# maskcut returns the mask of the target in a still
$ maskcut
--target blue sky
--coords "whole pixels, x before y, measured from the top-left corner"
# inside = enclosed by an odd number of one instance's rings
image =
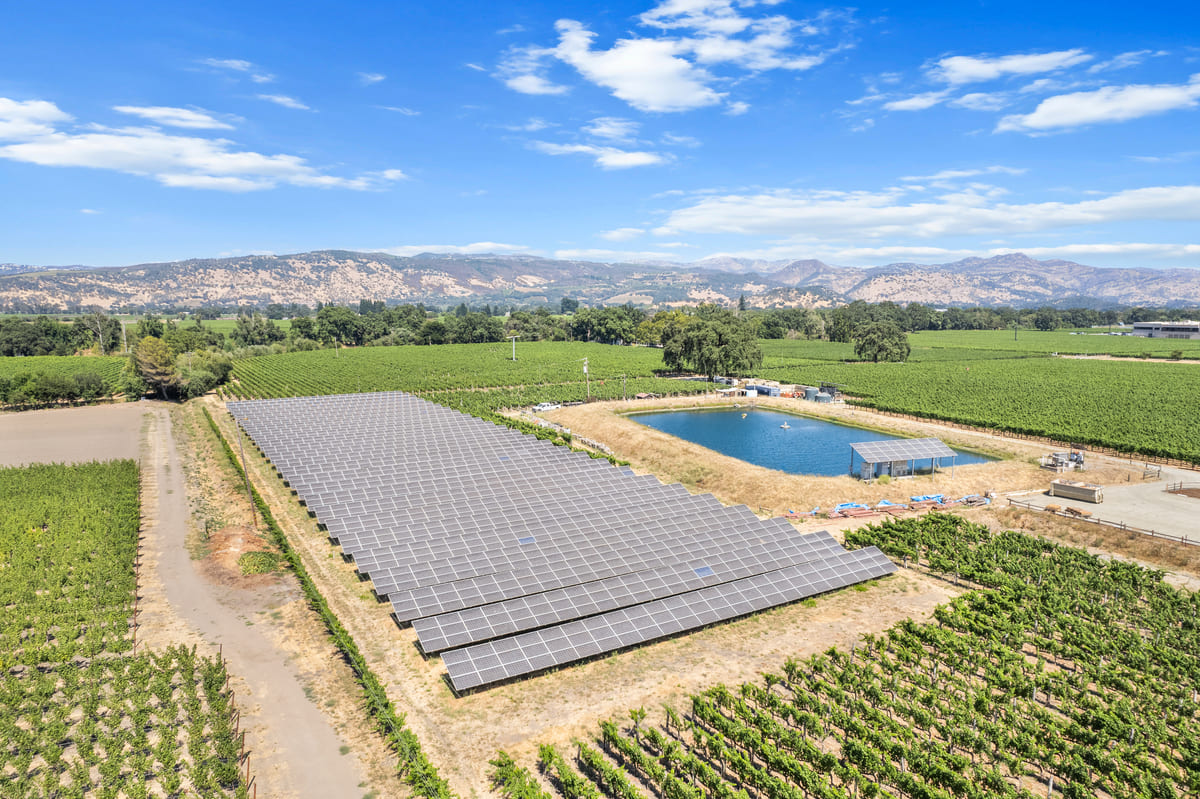
[[[318,249],[521,253],[592,260],[656,259],[691,261],[722,254],[775,260],[816,257],[834,264],[937,263],[1013,251],[1104,266],[1200,266],[1200,13],[1195,5],[1090,3],[960,2],[843,7],[794,1],[680,0],[633,3],[134,3],[32,2],[8,2],[0,38],[0,262],[98,265]]]

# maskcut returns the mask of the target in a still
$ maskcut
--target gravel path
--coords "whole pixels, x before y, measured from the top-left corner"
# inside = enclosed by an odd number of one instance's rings
[[[167,408],[158,408],[150,418],[144,469],[153,470],[156,480],[157,534],[149,537],[168,604],[211,644],[221,644],[230,668],[246,685],[250,696],[238,696],[238,704],[250,712],[251,769],[264,796],[324,799],[360,796],[364,779],[354,759],[341,754],[344,743],[319,708],[306,695],[294,668],[255,621],[286,599],[286,589],[226,590],[210,582],[198,572],[186,549],[189,515],[184,477]]]

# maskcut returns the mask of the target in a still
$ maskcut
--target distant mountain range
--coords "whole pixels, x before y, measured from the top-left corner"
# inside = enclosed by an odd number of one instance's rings
[[[552,259],[523,255],[452,255],[425,253],[408,257],[348,251],[318,251],[309,253],[191,260],[120,267],[39,267],[0,263],[0,312],[50,312],[100,308],[111,311],[289,303],[354,303],[361,299],[433,305],[492,304],[527,306],[573,298],[590,305],[631,303],[642,306],[667,307],[713,302],[729,305],[744,296],[749,307],[830,307],[855,300],[917,302],[934,306],[1103,307],[1139,305],[1161,307],[1200,305],[1200,269],[1138,269],[1098,268],[1061,260],[1038,261],[1018,253],[932,265],[905,263],[865,268],[832,266],[817,260],[767,261],[721,257],[690,263],[605,263]]]

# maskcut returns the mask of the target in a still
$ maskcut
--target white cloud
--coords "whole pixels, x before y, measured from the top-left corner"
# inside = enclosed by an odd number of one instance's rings
[[[949,91],[943,90],[919,94],[898,100],[891,101],[884,104],[884,109],[895,111],[916,111],[925,110],[940,103],[949,95]]]
[[[367,86],[375,84],[383,81],[386,79],[386,75],[379,73],[358,72],[356,73],[359,80],[362,85]]]
[[[1153,164],[1164,163],[1169,164],[1186,162],[1200,156],[1200,151],[1183,151],[1166,155],[1154,156],[1131,156],[1132,159],[1140,162]]]
[[[154,106],[149,107],[129,106],[114,106],[113,110],[122,113],[138,116],[159,124],[183,128],[196,129],[232,129],[233,126],[217,119],[209,112],[200,109]]]
[[[646,233],[645,229],[634,227],[623,227],[599,233],[600,237],[610,241],[627,241],[643,235]]]
[[[524,123],[518,124],[501,126],[503,129],[518,132],[535,132],[551,127],[553,123],[547,122],[546,120],[536,117],[532,117]]]
[[[532,94],[563,93],[566,87],[549,79],[546,73],[553,60],[573,67],[586,81],[607,90],[636,109],[652,112],[679,112],[726,103],[729,95],[715,87],[729,82],[730,77],[709,71],[719,66],[754,73],[771,70],[801,71],[811,69],[848,44],[797,52],[797,37],[827,33],[835,20],[850,25],[850,13],[823,13],[813,20],[795,20],[782,15],[748,15],[746,10],[776,3],[745,0],[665,0],[637,18],[642,26],[656,29],[653,35],[630,34],[605,47],[596,47],[596,34],[583,23],[572,19],[559,19],[555,25],[558,41],[555,47],[510,48],[496,73],[514,90]],[[730,113],[744,113],[748,106],[739,101],[729,101]]]
[[[421,112],[407,107],[387,106],[376,106],[377,108],[407,116],[418,116]]]
[[[895,187],[877,191],[806,191],[782,190],[700,197],[687,206],[673,211],[656,234],[673,235],[678,232],[759,235],[818,236],[830,241],[841,238],[857,240],[904,237],[922,239],[950,236],[1034,232],[1081,226],[1100,226],[1129,221],[1200,221],[1200,186],[1184,185],[1131,189],[1079,202],[1002,203],[995,192],[971,188],[929,199],[913,199],[908,187]]]
[[[1162,259],[1194,259],[1200,252],[1200,244],[1140,243],[1088,243],[1059,245],[1050,247],[1012,247],[954,248],[900,245],[871,247],[857,246],[840,247],[807,241],[781,243],[769,247],[709,253],[705,258],[722,257],[734,257],[773,260],[789,258],[817,258],[830,263],[866,266],[900,261],[931,264],[946,263],[969,257],[987,257],[1018,252],[1040,259],[1060,258],[1084,261],[1094,257],[1117,256]]]
[[[475,71],[486,72],[487,70],[486,68],[478,64],[467,62],[464,66]]]
[[[1200,100],[1200,73],[1191,76],[1188,84],[1175,84],[1108,86],[1092,91],[1053,96],[1043,100],[1033,112],[1023,115],[1012,115],[1002,118],[996,128],[996,132],[1011,131],[1036,132],[1075,127],[1098,123],[1120,122],[1174,110],[1194,108]]]
[[[950,84],[959,85],[967,83],[988,81],[1010,75],[1025,75],[1056,71],[1091,60],[1092,56],[1079,49],[1042,53],[1017,54],[1005,56],[956,56],[944,57],[926,70],[931,77]]]
[[[728,0],[663,0],[658,6],[640,15],[639,19],[643,24],[664,29],[690,28],[706,33],[728,36],[740,33],[749,26],[751,20],[740,15],[733,7],[733,3]]]
[[[497,76],[503,79],[507,86],[517,92],[534,95],[560,95],[569,92],[569,87],[555,83],[544,76],[554,55],[554,49],[532,46],[508,48],[497,69]]]
[[[515,76],[504,81],[508,87],[520,93],[534,95],[560,95],[568,92],[570,87],[554,83],[541,76],[528,74]]]
[[[508,35],[516,33],[521,33],[527,30],[526,26],[519,23],[517,23],[496,31],[496,35]]]
[[[730,116],[739,116],[744,114],[749,111],[751,107],[748,103],[740,101],[735,101],[728,103],[725,113]]]
[[[684,111],[719,103],[725,95],[708,87],[714,76],[681,57],[688,49],[677,39],[620,39],[609,50],[598,50],[591,48],[596,35],[573,20],[561,20],[556,25],[561,40],[554,53],[566,63],[574,67],[589,81],[611,90],[613,95],[640,110],[665,112]]]
[[[1010,101],[1009,96],[1004,93],[987,93],[977,92],[964,95],[949,102],[949,105],[977,111],[997,111],[1007,106]]]
[[[96,215],[102,213],[101,211],[95,209],[87,208],[82,208],[79,212],[85,215]]]
[[[661,165],[673,159],[668,155],[644,151],[631,151],[609,146],[582,144],[562,144],[540,141],[529,142],[531,148],[549,155],[563,155],[580,154],[594,157],[596,165],[606,170],[621,169],[643,166]]]
[[[262,100],[276,104],[290,109],[299,110],[312,110],[311,108],[300,101],[285,95],[260,94],[256,96]]]
[[[249,61],[238,59],[225,59],[207,58],[201,60],[201,63],[218,68],[242,72],[247,72],[254,69],[254,65]]]
[[[465,245],[406,245],[384,248],[365,248],[366,251],[372,251],[383,252],[399,256],[412,256],[422,253],[455,254],[483,254],[525,252],[530,250],[529,246],[492,242],[477,242]]]
[[[0,97],[0,138],[8,142],[0,147],[0,158],[45,166],[103,169],[150,178],[166,186],[211,189],[237,192],[267,189],[282,185],[360,190],[375,189],[405,177],[400,170],[387,170],[350,177],[332,176],[308,164],[302,157],[283,154],[270,155],[238,149],[233,141],[171,134],[152,127],[110,128],[92,124],[63,129],[72,117],[46,101],[17,102]]]
[[[604,263],[634,263],[646,261],[676,260],[677,256],[672,252],[652,251],[626,251],[603,249],[585,249],[561,249],[554,252],[553,257],[565,260],[573,260],[594,261]]]
[[[1072,244],[1049,247],[1007,248],[990,250],[991,254],[1019,251],[1034,257],[1047,258],[1078,258],[1090,256],[1101,256],[1116,255],[1170,258],[1194,257],[1200,254],[1200,244],[1180,244],[1133,242],[1111,242],[1106,243]]]
[[[1134,67],[1144,62],[1147,58],[1164,56],[1170,54],[1166,51],[1139,50],[1122,53],[1108,60],[1091,65],[1087,71],[1092,74],[1104,71],[1111,71]]]
[[[49,133],[54,130],[55,123],[69,121],[73,118],[59,109],[51,102],[37,100],[25,101],[17,101],[0,97],[0,140],[17,140]]]
[[[661,140],[664,144],[676,146],[693,147],[698,147],[703,143],[698,139],[694,137],[685,135],[679,135],[668,132],[662,135]]]
[[[1029,83],[1018,90],[1022,94],[1047,94],[1057,92],[1063,92],[1090,85],[1082,81],[1068,81],[1052,78],[1040,78]]]
[[[249,74],[251,80],[256,83],[269,83],[275,81],[275,76],[261,71],[251,62],[240,59],[227,59],[205,58],[199,62],[214,68]]]
[[[1020,175],[1026,173],[1028,169],[996,165],[986,167],[955,170],[951,169],[943,170],[931,175],[919,176],[905,176],[900,179],[904,181],[935,181],[940,182],[982,175],[997,174]]]
[[[582,128],[584,132],[591,136],[617,142],[630,142],[636,137],[640,124],[631,120],[614,117],[600,117],[594,119]]]

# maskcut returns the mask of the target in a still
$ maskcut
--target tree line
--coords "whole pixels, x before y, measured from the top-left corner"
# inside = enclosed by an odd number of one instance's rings
[[[364,298],[354,306],[267,305],[266,313],[244,307],[227,335],[206,324],[218,309],[205,308],[174,318],[146,315],[133,324],[96,311],[64,322],[48,316],[0,318],[0,356],[18,356],[128,353],[129,361],[115,385],[101,386],[94,375],[31,374],[2,386],[0,401],[43,404],[61,400],[92,399],[114,393],[184,399],[202,394],[227,381],[235,358],[288,351],[350,346],[425,345],[499,342],[514,336],[524,341],[575,341],[662,347],[666,368],[713,375],[745,375],[762,363],[757,339],[802,338],[854,343],[857,357],[869,361],[904,360],[909,355],[908,332],[931,330],[1057,329],[1064,327],[1090,327],[1200,315],[1200,310],[1135,308],[1122,311],[1086,309],[936,308],[920,303],[856,302],[834,308],[747,310],[743,301],[736,311],[714,305],[649,311],[629,304],[587,308],[570,298],[529,310],[461,304],[438,312],[419,304],[389,306],[383,301]],[[287,327],[279,323],[290,314]]]

